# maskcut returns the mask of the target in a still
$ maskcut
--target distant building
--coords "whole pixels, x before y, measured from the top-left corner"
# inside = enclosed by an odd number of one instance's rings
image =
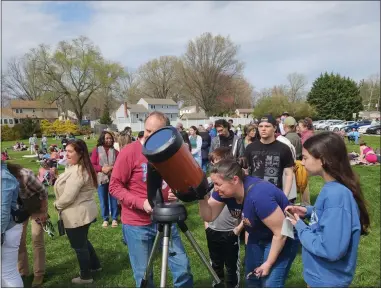
[[[178,119],[179,111],[177,103],[170,99],[157,99],[141,98],[137,104],[129,104],[126,102],[121,105],[111,116],[113,120],[113,123],[117,125],[118,130],[122,130],[127,126],[132,126],[135,124],[141,124],[151,111],[159,111],[163,113],[168,117],[170,121],[174,121]]]
[[[236,109],[235,112],[236,115],[241,118],[251,118],[252,116],[253,110],[255,109],[251,108],[238,108],[240,109]]]
[[[360,111],[358,115],[359,118],[370,120],[380,119],[380,111]]]
[[[14,100],[10,100],[10,106],[2,109],[1,122],[2,125],[8,124],[6,125],[12,126],[15,124],[22,123],[24,119],[31,118],[39,121],[45,119],[51,121],[58,119],[58,108],[56,102],[50,103],[52,104],[41,101],[36,101]]]

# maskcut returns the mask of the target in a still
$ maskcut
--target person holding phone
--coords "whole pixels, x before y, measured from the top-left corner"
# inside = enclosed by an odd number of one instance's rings
[[[289,204],[287,197],[279,188],[267,181],[262,180],[258,178],[245,175],[240,165],[234,160],[222,160],[211,169],[211,178],[214,184],[214,191],[210,198],[206,197],[199,201],[200,210],[200,214],[204,221],[209,222],[213,221],[219,216],[226,205],[233,217],[238,218],[242,217],[245,229],[249,234],[245,257],[245,265],[246,287],[284,287],[286,278],[297,253],[299,242],[295,240],[282,235],[282,226],[285,219],[284,210]]]
[[[354,173],[349,162],[347,150],[344,142],[340,136],[331,132],[324,132],[311,137],[303,145],[303,163],[310,176],[320,176],[324,179],[325,183],[316,201],[315,206],[288,206],[285,211],[292,214],[295,218],[289,218],[295,227],[303,249],[302,254],[304,279],[309,287],[349,287],[353,279],[355,273],[358,247],[361,234],[366,234],[370,223],[369,216],[364,201],[358,177]],[[301,218],[310,218],[309,226]]]

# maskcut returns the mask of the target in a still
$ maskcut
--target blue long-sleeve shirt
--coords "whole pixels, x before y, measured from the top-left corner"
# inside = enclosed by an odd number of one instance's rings
[[[302,256],[304,271],[304,279],[310,287],[348,287],[353,279],[356,267],[357,255],[361,232],[361,228],[359,214],[359,210],[352,193],[348,188],[337,182],[329,182],[324,185],[317,199],[314,207],[308,207],[306,217],[310,217],[310,222],[309,226],[300,220],[295,226],[301,243],[303,248]]]
[[[19,190],[19,183],[15,177],[9,172],[5,163],[1,162],[1,178],[2,176],[1,182],[2,186],[1,191],[2,195],[1,200],[1,232],[2,234],[9,229],[15,224],[11,215],[11,209],[16,209]]]

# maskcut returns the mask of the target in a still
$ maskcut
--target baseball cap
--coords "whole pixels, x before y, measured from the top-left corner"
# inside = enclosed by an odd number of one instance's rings
[[[277,122],[276,124],[276,121],[272,115],[266,115],[262,117],[261,118],[259,121],[259,123],[263,122],[267,122],[272,124],[272,125],[276,126]]]
[[[289,116],[287,117],[286,117],[284,121],[284,125],[289,126],[296,126],[297,124],[296,120],[294,120],[296,119],[290,116]]]

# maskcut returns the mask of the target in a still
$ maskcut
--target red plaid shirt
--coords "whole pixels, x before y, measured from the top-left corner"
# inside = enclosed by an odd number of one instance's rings
[[[20,188],[19,195],[21,199],[26,199],[38,194],[40,200],[47,200],[48,196],[48,192],[43,184],[42,184],[31,170],[23,168],[22,170],[21,168],[20,174],[22,178],[22,182],[20,182]]]

